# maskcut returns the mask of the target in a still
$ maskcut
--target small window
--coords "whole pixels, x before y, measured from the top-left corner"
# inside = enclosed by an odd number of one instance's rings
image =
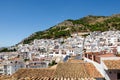
[[[36,65],[36,63],[33,64]]]

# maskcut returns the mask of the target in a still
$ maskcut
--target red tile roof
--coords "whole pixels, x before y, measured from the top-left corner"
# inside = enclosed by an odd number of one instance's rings
[[[54,75],[55,69],[21,69],[19,70],[14,74],[11,76],[17,79],[18,80],[19,79],[28,77],[32,79],[32,78],[36,79],[37,78],[44,78],[42,77],[46,78],[44,77],[48,78],[52,78]]]
[[[66,62],[73,63],[84,63],[84,60],[78,60],[72,59],[68,59],[68,61]]]
[[[102,54],[98,56],[100,57],[113,57],[117,56],[112,53],[105,53],[107,54]]]
[[[58,66],[56,70],[55,75],[57,77],[71,77],[76,78],[74,77],[79,78],[87,78],[85,77],[90,78],[102,78],[103,77],[96,69],[91,63],[61,63],[59,64],[58,65]]]
[[[79,79],[82,80],[94,80],[94,78],[103,78],[103,77],[96,69],[91,63],[71,63],[65,62],[67,63],[59,63],[57,67],[58,68],[52,69],[49,68],[45,69],[21,69],[19,70],[14,74],[12,76],[13,79],[21,79],[19,80],[23,79],[30,80],[28,79],[32,80],[34,79],[37,80],[42,80],[40,79],[45,80],[65,80],[69,78],[71,80]]]
[[[94,55],[100,57],[115,57],[116,55],[112,53],[105,53],[105,54],[97,52],[88,52],[84,54]]]
[[[105,60],[103,61],[107,68],[110,69],[117,69],[118,70],[119,69],[120,71],[120,60]]]

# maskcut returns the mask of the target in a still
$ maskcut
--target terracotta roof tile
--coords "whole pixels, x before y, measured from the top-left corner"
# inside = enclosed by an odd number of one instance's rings
[[[115,55],[111,53],[105,53],[107,54],[102,54],[98,56],[100,57],[115,57]]]
[[[50,78],[54,76],[55,69],[21,69],[19,70],[14,74],[11,76],[18,79],[23,78],[29,77],[30,78],[34,77],[34,79],[37,78],[47,77]]]
[[[103,77],[96,69],[91,63],[71,63],[65,62],[67,63],[59,63],[56,69],[49,69],[51,68],[43,69],[21,69],[16,72],[16,73],[11,76],[13,79],[17,79],[18,80],[18,79],[23,80],[21,79],[30,80],[28,79],[32,80],[34,79],[37,80],[77,80],[75,79],[82,80],[94,80],[94,78],[103,78]]]
[[[85,63],[83,62],[85,61],[81,60],[70,59],[66,62],[73,63]]]
[[[120,60],[105,60],[103,61],[107,68],[110,69],[120,69]]]
[[[116,55],[112,53],[106,53],[102,54],[104,53],[94,52],[88,52],[84,54],[94,55],[100,57],[115,57]]]
[[[80,77],[78,78],[84,78],[86,77],[89,78],[87,77],[92,78],[92,77],[96,78],[100,77],[101,79],[102,76],[91,63],[78,63],[80,64],[76,63],[62,63],[58,64],[55,74],[56,77],[75,77],[73,78],[78,77],[76,78]]]

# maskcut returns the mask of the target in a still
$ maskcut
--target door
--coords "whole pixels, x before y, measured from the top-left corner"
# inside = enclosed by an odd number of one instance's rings
[[[120,73],[117,73],[117,79],[120,80]]]

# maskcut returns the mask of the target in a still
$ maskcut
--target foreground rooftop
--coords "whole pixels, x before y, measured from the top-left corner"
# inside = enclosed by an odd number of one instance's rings
[[[102,76],[91,63],[61,63],[59,64],[58,65],[58,66],[55,72],[55,76],[58,77],[65,77],[68,78],[66,77],[79,78],[102,78]]]
[[[59,63],[56,68],[52,69],[54,68],[40,69],[21,69],[16,72],[16,73],[11,76],[12,79],[22,80],[20,79],[29,80],[95,80],[97,78],[103,78],[103,77],[96,69],[91,63],[71,63],[68,62],[64,63]]]
[[[120,60],[105,60],[103,61],[107,68],[107,69],[120,70]]]

